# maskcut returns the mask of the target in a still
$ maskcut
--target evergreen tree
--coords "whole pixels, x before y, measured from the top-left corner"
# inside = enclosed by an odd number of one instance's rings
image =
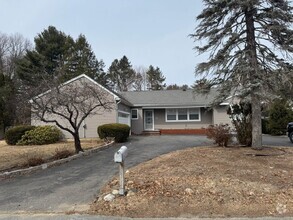
[[[135,76],[136,76],[135,72],[130,62],[126,56],[123,56],[120,60],[116,59],[114,60],[109,68],[107,76],[110,82],[110,86],[112,90],[119,91],[127,91],[131,89],[132,85],[135,80]]]
[[[180,86],[176,84],[170,84],[172,85],[168,85],[166,88],[166,90],[185,90],[189,89],[189,86],[186,84],[185,84],[181,86]]]
[[[69,50],[74,46],[74,41],[71,37],[60,31],[58,31],[54,26],[50,26],[35,37],[35,49],[27,52],[26,56],[19,62],[18,69],[17,71],[20,78],[28,85],[32,86],[36,86],[44,79],[51,79],[55,78],[57,74],[57,70],[62,68],[66,60]]]
[[[8,76],[0,72],[0,128],[4,128],[4,129],[9,126],[13,125],[15,118],[15,101],[16,95],[15,86],[12,79]]]
[[[165,89],[163,88],[167,86],[166,85],[165,83],[163,84],[166,78],[163,75],[161,71],[158,67],[154,68],[151,64],[149,67],[149,68],[146,73],[147,79],[148,88],[151,90],[160,90]]]
[[[87,41],[84,35],[80,35],[76,40],[73,45],[66,53],[67,53],[66,62],[64,65],[63,69],[65,70],[65,74],[61,76],[61,81],[66,81],[75,77],[81,74],[85,74],[87,75],[96,81],[104,85],[106,83],[101,76],[105,74],[104,73],[103,69],[105,66],[103,60],[99,61],[95,56],[94,52],[92,50],[90,45]]]
[[[179,90],[180,88],[181,87],[176,84],[171,84],[172,85],[168,85],[166,88],[166,90]]]
[[[81,35],[75,40],[70,36],[56,29],[55,27],[50,26],[46,29],[35,38],[35,49],[28,51],[26,55],[19,63],[17,73],[26,85],[35,87],[43,80],[54,79],[58,78],[61,83],[81,74],[86,74],[93,78],[95,81],[105,82],[102,78],[104,65],[103,61],[98,61],[84,35]]]
[[[293,121],[293,112],[292,108],[285,99],[276,99],[272,104],[272,105],[269,110],[268,125],[268,129],[270,133],[270,134],[277,135],[282,135],[286,134],[286,127],[288,123],[289,122]]]
[[[269,95],[277,90],[284,81],[292,82],[292,71],[290,75],[288,66],[292,62],[293,42],[292,20],[293,22],[292,8],[288,0],[248,0],[244,1],[238,0],[203,0],[205,7],[201,13],[197,18],[200,22],[195,31],[191,36],[196,42],[203,40],[205,44],[194,47],[198,53],[210,52],[210,57],[208,61],[199,64],[196,69],[196,75],[206,74],[209,80],[207,84],[209,88],[215,85],[220,85],[219,90],[219,94],[216,100],[220,102],[234,92],[243,97],[248,97],[252,105],[252,148],[257,149],[262,149],[261,112],[261,102],[265,95]],[[283,69],[279,72],[276,72],[277,69]]]

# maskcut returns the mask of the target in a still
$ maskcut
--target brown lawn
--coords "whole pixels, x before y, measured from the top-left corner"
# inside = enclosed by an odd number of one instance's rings
[[[261,151],[255,151],[249,148],[241,148],[198,147],[176,152],[161,156],[131,169],[126,174],[126,188],[129,194],[124,197],[118,196],[111,202],[104,201],[104,196],[119,188],[116,177],[102,189],[100,195],[91,206],[90,213],[103,215],[138,217],[242,217],[279,216],[293,216],[293,148],[287,147],[272,148],[268,147]]]
[[[45,145],[25,146],[15,146],[7,145],[5,141],[3,140],[0,141],[0,172],[10,170],[17,169],[26,166],[28,160],[32,158],[42,158],[43,160],[47,160],[51,158],[57,151],[65,150],[69,150],[73,154],[75,151],[74,144],[73,140],[69,139],[68,141],[61,142],[54,144]],[[86,150],[100,146],[104,144],[104,142],[100,140],[94,139],[81,139],[81,144],[83,149]]]

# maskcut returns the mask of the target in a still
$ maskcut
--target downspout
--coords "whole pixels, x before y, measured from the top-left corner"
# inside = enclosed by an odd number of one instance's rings
[[[116,123],[118,123],[118,119],[119,115],[118,116],[119,112],[118,110],[119,110],[118,106],[121,102],[121,99],[119,97],[115,97],[116,107]]]
[[[83,138],[86,138],[86,124],[84,119],[83,122]]]

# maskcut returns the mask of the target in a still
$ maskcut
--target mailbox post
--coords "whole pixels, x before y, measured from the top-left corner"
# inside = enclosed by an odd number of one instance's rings
[[[126,157],[128,153],[128,150],[126,146],[122,146],[114,155],[114,162],[119,163],[119,169],[120,183],[119,194],[121,195],[125,195],[125,190],[124,175],[125,171],[124,166],[124,162]]]

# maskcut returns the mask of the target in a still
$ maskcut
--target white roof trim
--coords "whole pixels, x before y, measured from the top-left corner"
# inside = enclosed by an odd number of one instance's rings
[[[115,94],[106,88],[95,81],[91,78],[85,74],[82,74],[78,76],[61,84],[60,87],[64,86],[65,85],[69,84],[84,77],[85,78],[92,82],[93,83],[98,86],[102,89],[106,91],[112,95],[113,95],[114,99],[119,101],[120,99],[120,97],[119,97]],[[35,98],[39,98],[49,93],[50,91],[51,93],[51,90],[47,90],[47,91],[40,94],[34,97]],[[32,103],[32,99],[28,102]]]
[[[123,110],[118,110],[118,113],[122,113],[130,115],[130,112],[122,111]]]
[[[227,106],[231,104],[229,103],[224,102],[219,104],[221,106]]]

